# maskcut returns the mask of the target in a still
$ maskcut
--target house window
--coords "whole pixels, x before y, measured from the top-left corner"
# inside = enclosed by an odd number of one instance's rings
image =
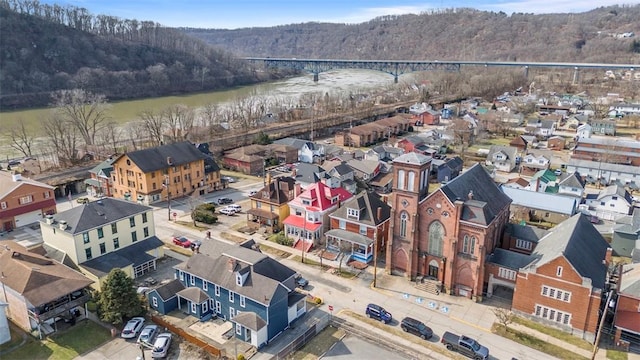
[[[531,250],[532,248],[532,243],[528,241],[520,239],[517,239],[516,242],[516,248],[526,250]]]
[[[193,314],[197,313],[197,304],[195,302],[191,302],[191,307],[192,313],[195,313]]]
[[[83,242],[84,244],[88,244],[90,241],[89,234],[90,233],[86,232],[82,234],[83,240]]]
[[[219,314],[221,313],[221,305],[220,301],[215,301],[215,312]]]
[[[240,306],[244,308],[246,303],[246,299],[245,296],[241,295],[240,298]]]
[[[208,310],[208,306],[207,302],[204,302],[202,305],[202,313],[206,313]]]
[[[214,290],[215,296],[219,297],[220,295],[220,289],[219,285],[215,285],[214,288]]]
[[[130,227],[134,227],[135,225],[135,217],[131,217],[129,218],[130,226]]]
[[[516,271],[500,267],[498,273],[498,277],[499,277],[510,280],[515,280],[516,276]]]
[[[367,227],[364,225],[360,225],[359,232],[362,235],[366,235],[367,233]]]
[[[147,227],[143,228],[144,239],[145,238],[149,237],[149,231],[148,227]]]
[[[230,291],[229,292],[229,302],[232,302],[233,304],[234,300],[234,292]]]
[[[238,335],[242,335],[242,326],[240,324],[236,323],[235,327],[236,331],[237,336]]]
[[[190,275],[190,285],[195,286],[195,279],[196,277],[192,275]]]
[[[204,291],[207,291],[208,289],[208,282],[205,280],[203,280],[203,285],[202,287]]]
[[[137,240],[137,231],[136,233],[135,231],[131,233],[132,241],[132,242],[136,242]]]
[[[406,237],[407,233],[407,228],[408,214],[405,212],[403,212],[400,217],[400,237]]]
[[[0,208],[5,209],[7,208],[7,203],[5,202],[0,202]]]
[[[561,277],[562,275],[562,270],[563,270],[562,266],[558,266],[556,272],[556,276]]]
[[[346,228],[346,221],[344,220],[339,220],[339,228],[345,230]]]
[[[238,286],[242,286],[242,275],[240,273],[236,273],[236,283]]]
[[[101,240],[104,236],[103,228],[98,228],[97,230],[99,240],[100,238]]]
[[[111,230],[112,234],[116,234],[118,232],[117,229],[117,223],[112,223],[111,226]]]
[[[182,281],[184,281],[184,272],[180,270],[179,273],[179,279]]]
[[[359,219],[359,210],[350,208],[348,208],[347,211],[347,216],[352,218]]]
[[[233,320],[235,317],[235,309],[232,307],[229,308],[230,320]]]
[[[551,321],[567,325],[569,325],[571,317],[571,314],[558,310],[539,305],[535,305],[534,315]]]
[[[156,307],[157,309],[158,305],[157,298],[155,297],[152,298],[152,303],[153,307]]]
[[[101,255],[104,255],[106,252],[106,247],[105,243],[103,243],[99,244],[99,246]]]
[[[51,198],[50,197],[50,192],[46,191],[48,192],[44,192],[43,194],[45,199]]]
[[[397,179],[398,189],[400,190],[404,190],[405,186],[405,171],[403,170],[399,170],[398,173],[398,181]]]
[[[147,218],[147,213],[142,213],[142,221],[143,223],[147,223],[148,219]]]
[[[85,255],[87,260],[93,259],[92,258],[92,253],[91,248],[86,248],[85,251]]]
[[[33,200],[33,196],[31,195],[25,195],[27,196],[20,197],[19,200],[19,204],[27,204],[32,202]]]
[[[114,250],[117,250],[119,247],[119,240],[118,238],[114,238],[113,241]]]

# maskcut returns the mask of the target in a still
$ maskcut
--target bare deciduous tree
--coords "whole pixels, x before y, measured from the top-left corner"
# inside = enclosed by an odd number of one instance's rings
[[[193,127],[195,118],[193,109],[190,108],[182,104],[175,104],[163,109],[162,116],[170,133],[171,139],[173,141],[180,141]]]
[[[53,103],[59,114],[65,118],[70,124],[78,130],[86,145],[91,145],[95,144],[96,133],[105,125],[109,118],[107,113],[108,107],[105,96],[98,94],[94,94],[81,89],[75,89],[71,90],[60,90],[52,93]]]
[[[9,146],[23,154],[26,157],[32,157],[32,150],[35,137],[35,132],[28,130],[25,126],[23,121],[19,121],[19,123],[10,128],[7,136],[9,139]]]
[[[58,162],[62,165],[74,165],[80,162],[79,160],[77,148],[79,141],[78,129],[74,126],[66,119],[55,113],[42,121],[41,123],[46,134],[48,134],[48,140],[54,149],[58,159]]]
[[[149,136],[150,136],[150,140],[153,146],[157,146],[161,144],[163,139],[163,134],[166,127],[166,123],[162,113],[157,113],[152,110],[145,110],[138,115],[141,121],[141,125]]]
[[[511,310],[502,308],[494,308],[492,311],[495,315],[498,322],[506,329],[507,329],[510,324],[514,322],[515,318],[515,315]]]

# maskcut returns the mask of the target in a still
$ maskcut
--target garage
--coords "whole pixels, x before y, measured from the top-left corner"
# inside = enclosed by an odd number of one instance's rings
[[[40,210],[34,210],[34,211],[20,215],[15,216],[15,220],[16,228],[17,228],[28,225],[38,222],[42,219],[42,211]]]

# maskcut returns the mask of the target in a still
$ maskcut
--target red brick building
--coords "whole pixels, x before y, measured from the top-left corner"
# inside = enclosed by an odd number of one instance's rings
[[[56,205],[54,193],[54,187],[23,177],[19,174],[14,174],[8,171],[0,171],[0,231],[10,231],[16,228],[39,222],[46,215],[56,213]]]
[[[625,264],[620,271],[620,278],[618,288],[618,295],[616,303],[614,323],[615,327],[615,343],[622,345],[628,343],[637,348],[640,348],[640,263]]]
[[[640,141],[632,140],[607,139],[599,138],[580,138],[576,144],[571,159],[579,159],[599,162],[600,161],[607,163],[640,166]]]

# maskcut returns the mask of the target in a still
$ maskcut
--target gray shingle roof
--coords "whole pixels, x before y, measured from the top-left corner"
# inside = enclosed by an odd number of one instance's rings
[[[165,301],[175,296],[180,291],[185,289],[184,285],[177,279],[173,279],[167,283],[162,285],[155,289],[161,299]]]
[[[512,237],[537,243],[540,239],[546,235],[549,231],[539,228],[533,226],[525,225],[520,225],[516,224],[508,223],[505,228],[505,232],[511,235]]]
[[[145,173],[155,171],[167,168],[167,159],[171,158],[173,165],[178,166],[199,160],[203,160],[207,157],[192,144],[187,141],[171,144],[130,152],[125,154]]]
[[[413,164],[420,165],[426,164],[428,162],[432,159],[431,157],[414,152],[410,152],[399,156],[393,160],[393,164],[394,163]]]
[[[511,203],[511,199],[502,192],[495,184],[484,168],[480,164],[476,164],[443,186],[438,190],[443,192],[452,203],[458,200],[465,201],[465,207],[468,200],[469,193],[472,192],[474,202],[469,204],[470,209],[465,210],[467,217],[462,219],[474,222],[479,222],[479,220],[474,220],[473,215],[478,216],[483,215],[482,224],[488,224],[504,209]],[[482,214],[476,213],[482,208]],[[486,203],[481,207],[479,202]]]
[[[243,326],[252,330],[257,331],[265,327],[267,323],[259,316],[253,312],[241,312],[234,317],[235,322]]]
[[[301,182],[310,184],[315,183],[321,180],[321,176],[326,173],[325,169],[317,165],[313,164],[304,163],[300,163],[296,166],[295,173],[295,177],[296,181],[300,181]]]
[[[208,294],[201,289],[197,287],[189,287],[181,290],[177,293],[180,297],[185,298],[197,304],[201,304],[208,300],[209,298]]]
[[[578,172],[573,172],[575,173],[568,174],[564,174],[562,179],[559,181],[559,185],[567,187],[584,189],[585,185],[583,180],[582,179],[582,178]]]
[[[598,199],[602,199],[608,196],[618,196],[625,199],[629,205],[633,203],[631,196],[627,190],[621,185],[616,184],[614,185],[608,186],[599,193]]]
[[[624,265],[623,264],[622,273],[620,279],[619,292],[623,294],[635,297],[640,297],[640,263],[633,263]]]
[[[142,205],[132,202],[108,197],[77,206],[65,211],[53,215],[53,219],[57,222],[63,220],[67,222],[67,228],[65,231],[74,235],[124,219],[128,218],[132,216],[150,211],[150,207]],[[46,219],[42,219],[40,224],[45,224]]]
[[[528,267],[540,267],[563,255],[567,260],[580,275],[586,278],[591,278],[593,287],[603,289],[606,279],[607,267],[603,264],[609,245],[595,227],[590,222],[587,216],[578,213],[550,230],[548,234],[540,240],[531,256],[532,260]]]
[[[496,248],[492,254],[491,253],[487,259],[487,262],[499,265],[516,271],[530,263],[531,259],[530,255],[527,255],[499,248]]]
[[[333,213],[329,216],[336,218],[343,219],[349,219],[354,222],[353,218],[348,218],[347,213],[348,209],[358,209],[360,217],[356,222],[372,226],[376,226],[389,219],[391,207],[380,199],[379,195],[374,192],[369,192],[363,191],[347,201]],[[381,207],[380,217],[378,217],[377,209]]]
[[[123,268],[130,265],[134,267],[138,266],[156,258],[146,253],[148,251],[153,250],[158,248],[164,246],[163,242],[155,236],[153,236],[147,239],[139,241],[133,244],[82,263],[81,266],[93,274],[99,277],[106,276],[113,268]]]

